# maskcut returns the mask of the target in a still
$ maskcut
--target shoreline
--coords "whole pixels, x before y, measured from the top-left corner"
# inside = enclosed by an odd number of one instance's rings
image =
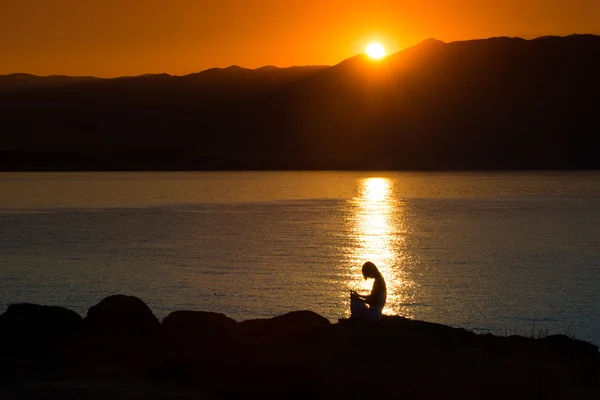
[[[67,308],[28,304],[12,305],[0,317],[0,395],[34,398],[103,398],[115,396],[154,398],[238,398],[247,396],[325,398],[377,396],[381,397],[432,398],[450,394],[454,398],[591,398],[600,394],[600,354],[596,345],[562,335],[550,335],[540,339],[513,335],[505,337],[488,334],[477,334],[460,328],[386,315],[381,322],[359,323],[345,320],[335,323],[311,311],[295,311],[275,317],[237,322],[223,314],[198,311],[174,311],[161,322],[141,299],[114,294],[89,309],[85,318]],[[44,397],[50,392],[57,393],[55,397]]]

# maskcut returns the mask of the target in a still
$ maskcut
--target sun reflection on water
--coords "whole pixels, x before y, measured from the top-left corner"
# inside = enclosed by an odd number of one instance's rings
[[[371,261],[376,264],[386,281],[388,295],[384,314],[398,314],[408,317],[412,317],[411,302],[414,283],[409,277],[407,269],[409,261],[408,257],[404,251],[404,242],[407,232],[405,210],[403,203],[393,197],[393,183],[389,178],[375,177],[359,180],[359,196],[353,199],[351,221],[351,240],[354,244],[348,255],[347,278],[348,290],[355,290],[361,293],[367,293],[371,291],[373,280],[363,280],[361,272],[362,264],[367,261]]]

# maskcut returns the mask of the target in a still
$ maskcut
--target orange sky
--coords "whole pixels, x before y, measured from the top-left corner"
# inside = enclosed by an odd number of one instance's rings
[[[551,34],[593,33],[600,34],[600,0],[420,0],[416,1],[398,0],[169,0],[0,0],[0,74],[24,72],[42,75],[54,74],[102,76],[106,77],[164,72],[181,75],[214,67],[224,67],[234,64],[252,68],[268,65],[282,66],[316,64],[332,65],[363,51],[368,41],[379,40],[392,53],[431,37],[445,41],[462,40],[495,36],[519,36],[527,38]]]

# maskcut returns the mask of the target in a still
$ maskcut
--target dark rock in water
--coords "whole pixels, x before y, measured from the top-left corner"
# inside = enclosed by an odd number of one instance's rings
[[[521,337],[499,337],[491,335],[478,335],[462,329],[395,316],[388,316],[376,323],[346,321],[328,326],[315,326],[305,329],[298,327],[302,335],[280,333],[274,324],[264,330],[274,329],[267,340],[261,341],[254,362],[238,378],[240,383],[219,394],[224,398],[236,398],[246,395],[269,397],[274,396],[287,398],[297,395],[310,398],[350,398],[395,397],[428,399],[441,397],[478,399],[535,398],[568,398],[570,393],[579,398],[587,398],[594,393],[600,393],[600,357],[594,345],[582,344],[567,338],[555,338],[537,339]],[[563,354],[571,354],[572,358],[565,358]]]
[[[236,350],[239,340],[239,329],[236,321],[220,313],[196,311],[175,311],[168,315],[162,322],[160,330],[162,347],[167,356],[175,360],[183,361],[212,360],[210,361],[229,360],[236,355]]]
[[[273,318],[250,320],[239,323],[222,314],[196,311],[175,311],[160,324],[147,305],[135,297],[111,296],[90,309],[85,320],[67,309],[30,305],[13,305],[0,318],[0,398],[6,393],[12,398],[47,398],[66,398],[90,397],[102,387],[117,389],[126,381],[132,382],[130,397],[156,398],[178,393],[184,397],[207,396],[223,399],[251,398],[392,398],[437,399],[441,398],[486,399],[538,398],[551,399],[600,399],[600,357],[597,346],[561,335],[538,338],[517,336],[501,337],[489,334],[479,335],[462,329],[395,316],[386,316],[379,322],[344,321],[332,325],[326,318],[309,311],[297,311]],[[61,363],[44,362],[45,357],[59,347]],[[17,353],[11,348],[16,342],[22,349],[27,347],[27,352]],[[2,386],[21,389],[5,392]],[[145,390],[155,386],[158,390]]]
[[[544,351],[555,354],[564,358],[575,359],[594,357],[598,355],[598,346],[592,344],[584,341],[573,339],[565,335],[562,335],[551,335],[541,339],[539,341],[540,348]]]
[[[146,304],[138,298],[133,296],[117,295],[113,295],[104,299],[99,303],[88,310],[84,323],[86,329],[92,329],[118,331],[128,335],[139,336],[144,336],[151,332],[158,330],[160,324],[157,318]]]
[[[240,340],[238,322],[220,313],[197,311],[174,311],[163,320],[160,330],[161,346],[164,365],[154,373],[156,377],[175,377],[188,385],[200,388],[201,392],[214,394],[231,383],[238,374],[239,363],[246,358],[246,351]]]
[[[258,340],[270,340],[274,338],[292,334],[299,329],[304,330],[320,326],[330,326],[329,320],[314,312],[306,310],[289,312],[283,315],[267,319],[257,319],[247,320],[240,323],[240,327],[245,335]]]
[[[98,304],[90,308],[82,324],[83,330],[76,347],[74,354],[74,358],[87,363],[105,363],[121,365],[145,365],[158,356],[158,339],[160,323],[157,318],[143,301],[133,296],[113,295],[104,299]]]
[[[80,328],[82,318],[76,312],[60,307],[24,303],[10,305],[6,311],[0,317],[0,388],[4,385],[13,384],[18,381],[21,374],[26,373],[29,378],[52,371],[57,363],[61,361],[65,346],[69,345]],[[0,399],[2,395],[0,390]]]
[[[246,349],[246,358],[239,366],[235,378],[236,384],[222,387],[216,393],[218,397],[226,399],[259,396],[265,398],[314,398],[322,388],[323,376],[320,372],[330,352],[330,337],[334,330],[329,320],[311,311],[294,311],[287,314],[266,319],[247,320],[239,323],[242,339]]]
[[[52,350],[65,343],[80,328],[82,317],[74,311],[61,307],[23,303],[10,305],[6,311],[0,317],[0,354],[25,354],[39,356],[46,356]]]

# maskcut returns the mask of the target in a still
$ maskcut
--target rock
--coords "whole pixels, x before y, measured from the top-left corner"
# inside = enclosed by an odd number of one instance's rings
[[[463,329],[449,327],[444,325],[409,319],[399,316],[384,316],[382,320],[378,322],[347,321],[336,325],[336,336],[331,339],[331,345],[337,357],[351,363],[358,359],[367,362],[372,362],[376,361],[381,364],[392,365],[397,364],[399,360],[417,360],[426,357],[438,357],[442,355],[464,357],[464,352],[460,354],[461,349],[471,346],[476,340],[476,335]]]
[[[24,303],[10,305],[6,311],[0,317],[0,388],[5,385],[11,385],[21,380],[23,375],[27,375],[29,378],[52,371],[62,361],[65,346],[70,343],[80,328],[82,319],[80,315],[67,308]],[[3,395],[0,391],[0,399]]]
[[[170,358],[183,362],[203,360],[217,362],[221,360],[229,360],[236,355],[240,335],[237,322],[223,314],[210,312],[196,311],[175,311],[168,315],[161,324],[160,331],[162,348]]]
[[[223,314],[197,311],[175,311],[160,324],[149,308],[139,298],[124,296],[111,296],[90,309],[84,321],[69,310],[30,305],[11,306],[0,318],[0,335],[9,346],[22,340],[23,346],[36,346],[35,338],[52,339],[49,343],[63,343],[63,349],[75,338],[72,348],[73,362],[65,369],[32,358],[0,355],[0,385],[15,387],[22,381],[40,397],[52,391],[60,398],[82,392],[84,397],[109,383],[136,382],[129,397],[159,395],[159,391],[147,393],[145,383],[165,388],[183,388],[182,396],[202,394],[222,399],[254,397],[263,398],[457,398],[466,399],[549,398],[600,398],[600,355],[596,346],[561,335],[549,336],[543,339],[519,336],[502,337],[489,334],[479,335],[457,328],[395,316],[386,316],[380,322],[362,323],[353,321],[331,324],[326,318],[309,311],[298,311],[267,319],[250,320],[239,323]],[[95,382],[88,388],[87,384],[71,386],[71,382]]]
[[[327,329],[332,326],[329,320],[311,311],[302,310],[290,312],[286,314],[272,318],[247,320],[240,323],[241,333],[250,353],[255,360],[268,360],[274,363],[281,359],[292,358],[301,359],[310,358],[315,351],[320,352],[322,348],[327,348],[332,331]]]
[[[557,356],[569,359],[589,359],[598,357],[598,346],[592,344],[587,342],[571,338],[565,335],[558,334],[556,335],[551,335],[539,340],[540,346],[543,351],[556,354]]]
[[[106,298],[90,308],[82,324],[82,334],[76,347],[74,357],[85,364],[104,363],[123,365],[145,365],[153,362],[158,356],[159,351],[158,342],[160,324],[157,318],[143,301],[136,297],[121,295],[114,295]]]
[[[315,398],[323,384],[320,361],[330,360],[328,348],[333,327],[329,320],[311,311],[294,311],[287,314],[266,319],[247,320],[239,323],[241,333],[247,356],[246,361],[242,363],[236,377],[237,384],[224,387],[217,394],[219,398],[261,397],[266,398]]]
[[[306,310],[289,312],[283,315],[267,319],[257,319],[247,320],[240,323],[243,334],[255,340],[262,341],[273,340],[274,338],[289,335],[299,330],[305,330],[316,327],[330,326],[329,320],[322,316],[314,312]]]
[[[198,388],[205,393],[215,394],[221,392],[226,387],[231,385],[233,380],[239,375],[239,365],[246,357],[245,347],[241,344],[238,323],[234,320],[220,313],[197,311],[175,311],[168,315],[161,324],[160,332],[162,356],[165,363],[163,367],[157,374],[163,378],[168,377]]]
[[[117,295],[113,295],[104,299],[99,303],[88,310],[84,323],[86,329],[94,329],[106,331],[118,331],[124,334],[135,336],[145,336],[151,333],[157,332],[160,324],[157,318],[146,304],[138,298],[133,296]]]
[[[74,311],[61,307],[24,303],[10,305],[6,311],[0,317],[0,354],[19,354],[32,356],[45,357],[52,351],[61,346],[75,334],[81,326],[82,317]]]

